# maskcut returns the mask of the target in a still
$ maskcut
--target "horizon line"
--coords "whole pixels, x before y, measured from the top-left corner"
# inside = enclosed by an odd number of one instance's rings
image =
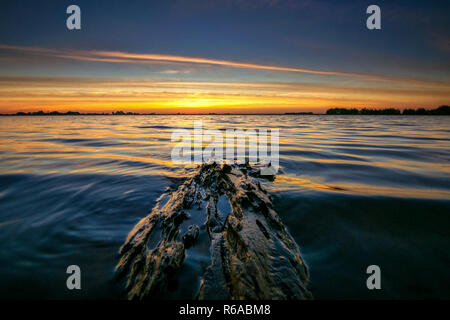
[[[326,113],[331,110],[357,110],[358,112],[363,110],[376,111],[381,111],[394,110],[401,111],[410,110],[419,111],[417,110],[433,111],[443,107],[448,107],[448,105],[441,105],[437,107],[407,108],[400,109],[392,107],[378,108],[363,108],[351,107],[345,108],[339,107],[329,108],[323,113],[299,111],[283,112],[284,113],[277,112],[271,113],[266,112],[262,113],[236,112],[218,112],[196,113],[183,112],[169,113],[163,113],[151,112],[145,113],[119,110],[108,112],[84,112],[69,110],[64,112],[55,110],[49,111],[37,110],[39,111],[18,111],[15,113],[0,113],[0,116],[53,116],[73,116],[96,115],[333,115]],[[403,113],[398,114],[403,116]],[[375,113],[370,115],[376,115]]]

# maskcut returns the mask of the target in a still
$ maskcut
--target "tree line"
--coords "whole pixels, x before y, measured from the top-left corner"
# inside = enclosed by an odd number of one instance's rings
[[[450,115],[450,106],[443,105],[435,109],[428,110],[424,108],[412,109],[405,109],[402,111],[398,109],[394,108],[378,109],[371,109],[365,108],[361,109],[353,108],[332,108],[327,110],[326,113],[328,115]]]

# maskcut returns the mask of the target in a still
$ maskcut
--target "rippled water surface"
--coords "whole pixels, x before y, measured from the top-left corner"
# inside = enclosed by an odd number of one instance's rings
[[[311,290],[316,298],[450,298],[450,215],[450,117],[353,116],[154,116],[0,117],[0,298],[123,298],[122,283],[113,280],[114,267],[118,260],[118,249],[135,223],[150,211],[159,195],[169,186],[176,185],[186,172],[184,168],[171,162],[171,134],[174,127],[192,130],[194,120],[203,120],[203,127],[219,129],[276,128],[280,130],[280,171],[274,182],[268,182],[266,186],[273,196],[276,209],[299,245],[311,273]],[[366,267],[372,264],[380,265],[382,273],[382,291],[369,291],[366,287]],[[66,290],[66,267],[72,264],[80,265],[82,272],[82,291]]]

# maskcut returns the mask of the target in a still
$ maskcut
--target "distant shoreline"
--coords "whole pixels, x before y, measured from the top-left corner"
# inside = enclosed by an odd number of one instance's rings
[[[302,112],[270,113],[199,113],[195,114],[189,113],[139,113],[118,111],[110,113],[83,113],[71,111],[65,112],[52,111],[50,112],[39,111],[35,112],[18,112],[14,114],[0,114],[0,116],[114,116],[139,115],[143,116],[154,115],[203,115],[392,115],[396,116],[403,115],[428,115],[433,116],[450,115],[450,106],[443,105],[435,109],[426,109],[422,108],[416,109],[405,109],[402,111],[393,108],[383,109],[377,109],[335,108],[329,109],[324,113]]]

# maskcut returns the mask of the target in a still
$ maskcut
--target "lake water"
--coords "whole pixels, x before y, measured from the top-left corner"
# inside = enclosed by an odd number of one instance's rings
[[[144,116],[0,117],[0,298],[66,299],[125,298],[122,289],[123,283],[114,280],[114,268],[118,260],[118,250],[135,223],[150,212],[156,200],[166,187],[176,185],[185,174],[184,168],[171,162],[171,133],[174,128],[193,128],[194,120],[203,120],[203,127],[221,129],[276,128],[280,130],[280,171],[274,182],[267,182],[265,186],[273,196],[275,208],[299,245],[311,274],[311,290],[316,299],[450,298],[450,117],[388,116],[238,116],[167,116]],[[66,290],[66,267],[72,264],[80,265],[82,275],[82,290]],[[381,266],[382,290],[369,291],[366,287],[366,267],[373,264]]]

